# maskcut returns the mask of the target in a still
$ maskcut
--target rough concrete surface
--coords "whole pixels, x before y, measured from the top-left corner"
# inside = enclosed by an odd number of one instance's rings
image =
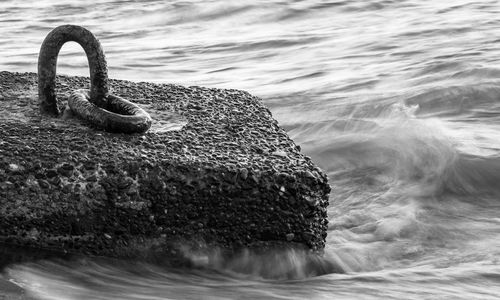
[[[150,113],[154,121],[150,130],[142,135],[113,134],[90,128],[66,111],[63,118],[54,118],[40,114],[35,73],[20,73],[0,72],[0,219],[0,241],[9,244],[60,250],[67,252],[120,257],[140,256],[150,250],[173,253],[179,243],[220,247],[231,250],[262,245],[296,245],[320,252],[324,246],[327,227],[326,211],[330,189],[325,174],[306,157],[273,118],[260,99],[244,91],[110,80],[112,93],[136,103]],[[88,88],[89,78],[57,76],[59,100],[64,101],[73,89]]]

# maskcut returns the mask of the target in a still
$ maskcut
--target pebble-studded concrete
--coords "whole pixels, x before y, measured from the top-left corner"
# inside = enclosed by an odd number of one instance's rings
[[[306,157],[273,118],[260,99],[244,91],[110,80],[111,92],[138,104],[151,114],[154,120],[151,130],[142,135],[113,134],[91,128],[66,112],[60,119],[42,116],[38,108],[36,74],[0,72],[0,219],[0,241],[10,244],[40,247],[94,255],[123,256],[140,256],[152,249],[174,251],[177,244],[188,243],[209,246],[215,245],[231,250],[261,245],[286,244],[301,245],[319,253],[323,249],[327,230],[327,208],[330,189],[325,174]],[[88,88],[88,78],[59,76],[57,89],[60,102],[64,103],[72,89]]]

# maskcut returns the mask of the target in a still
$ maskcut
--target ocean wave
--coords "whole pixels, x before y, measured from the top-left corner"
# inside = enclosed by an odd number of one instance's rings
[[[397,102],[376,113],[367,112],[364,119],[359,113],[355,119],[348,116],[344,119],[314,124],[312,131],[298,125],[290,131],[297,136],[305,135],[311,140],[301,146],[326,169],[333,187],[329,212],[330,222],[326,253],[341,262],[344,270],[349,272],[372,271],[387,268],[399,268],[409,263],[420,262],[426,255],[436,258],[444,256],[435,254],[442,252],[454,253],[454,262],[468,259],[483,251],[477,249],[471,250],[470,241],[488,239],[498,222],[491,218],[500,204],[496,199],[500,193],[500,188],[497,183],[500,179],[500,160],[497,149],[489,149],[494,143],[490,140],[494,135],[482,126],[465,126],[454,127],[459,120],[451,122],[438,118],[418,117],[419,105],[408,106]]]
[[[426,90],[406,99],[405,102],[408,105],[418,105],[418,110],[416,113],[420,116],[427,117],[431,116],[440,117],[448,117],[452,116],[459,117],[474,117],[475,111],[483,109],[500,114],[500,105],[498,101],[500,94],[500,84],[496,83],[482,83],[484,84],[454,86],[448,87],[443,87]],[[493,71],[498,73],[498,70]]]

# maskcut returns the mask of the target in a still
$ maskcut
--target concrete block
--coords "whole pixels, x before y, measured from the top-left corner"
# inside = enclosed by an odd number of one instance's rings
[[[324,246],[327,228],[327,208],[330,189],[325,174],[307,157],[300,153],[300,149],[278,125],[260,99],[244,91],[110,80],[112,93],[138,104],[153,117],[152,128],[144,134],[115,134],[93,129],[67,112],[59,119],[40,114],[35,73],[20,73],[0,72],[0,229],[0,241],[11,244],[87,254],[120,257],[139,257],[150,251],[174,251],[182,243],[221,247],[230,251],[248,247],[266,247],[274,245],[297,245],[320,253]],[[74,89],[88,88],[88,78],[58,76],[58,96],[63,102]]]

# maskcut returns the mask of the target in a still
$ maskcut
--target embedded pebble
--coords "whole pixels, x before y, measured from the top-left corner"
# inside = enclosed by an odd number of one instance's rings
[[[285,157],[287,156],[286,152],[281,150],[278,150],[273,152],[270,154],[281,157]]]
[[[9,163],[9,169],[11,172],[15,172],[20,170],[20,166],[16,164],[11,163],[10,165]]]

